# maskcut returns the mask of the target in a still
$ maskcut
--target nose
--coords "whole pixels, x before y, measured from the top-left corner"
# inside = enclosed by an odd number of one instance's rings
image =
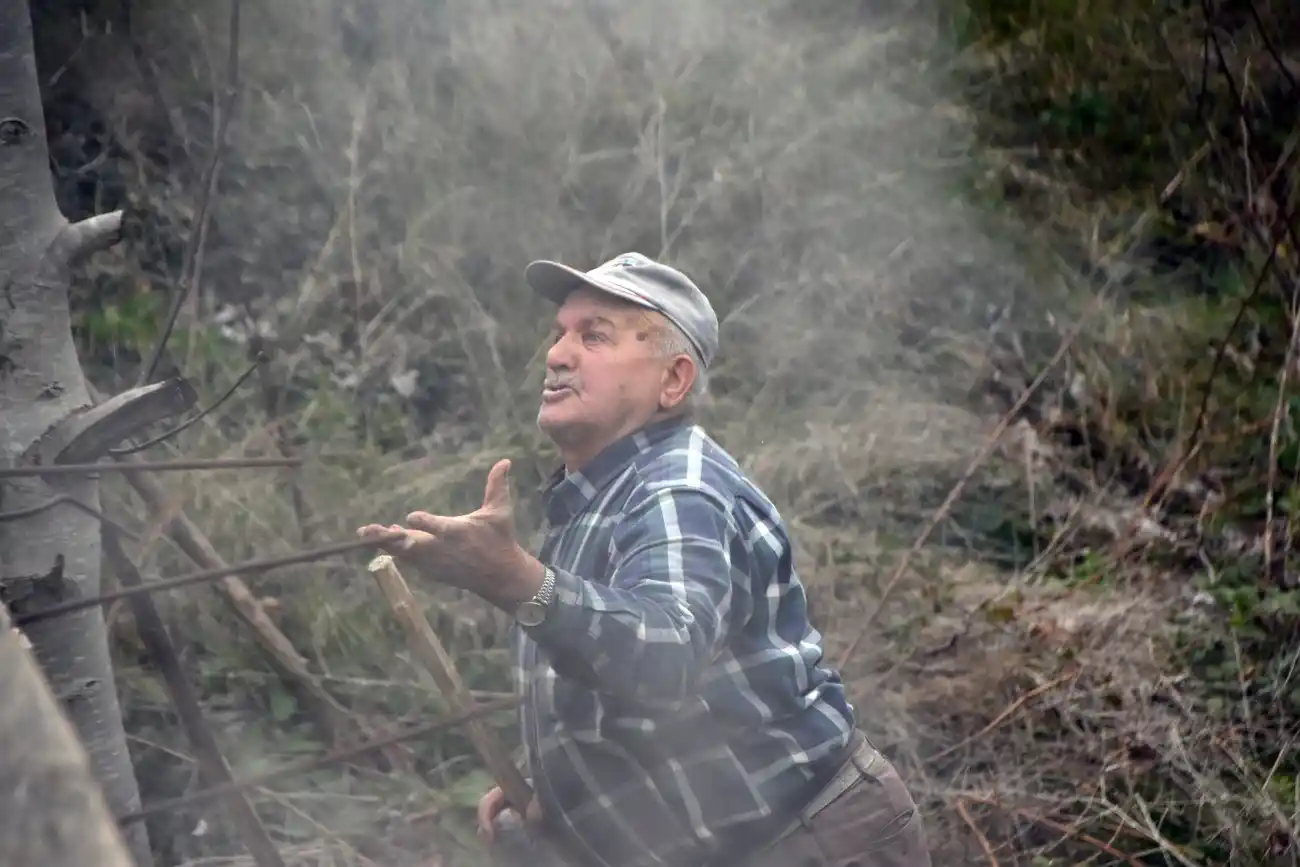
[[[572,369],[576,363],[576,351],[570,335],[562,335],[552,343],[546,354],[546,364],[548,369],[555,370]]]

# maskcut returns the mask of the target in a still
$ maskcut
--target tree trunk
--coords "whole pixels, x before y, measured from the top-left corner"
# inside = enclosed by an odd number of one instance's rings
[[[41,464],[65,459],[69,448],[88,451],[84,436],[102,417],[87,426],[84,411],[91,403],[70,329],[68,293],[70,271],[85,255],[114,244],[120,228],[120,212],[72,225],[63,217],[54,199],[27,0],[0,0],[0,465]],[[90,510],[98,511],[98,482],[92,477],[19,478],[0,482],[0,513],[11,513],[0,524],[0,598],[17,614],[70,598],[95,596],[100,592],[100,526]],[[28,635],[37,662],[82,740],[111,811],[119,815],[137,810],[141,802],[122,724],[102,611],[97,607],[33,626]],[[126,836],[134,859],[142,867],[152,863],[144,825],[135,825]],[[60,494],[63,498],[51,508],[38,508]]]
[[[0,605],[0,725],[0,863],[9,867],[132,867],[119,830],[106,808],[100,787],[91,775],[86,753],[54,699],[24,643],[22,634],[11,626],[7,613]]]

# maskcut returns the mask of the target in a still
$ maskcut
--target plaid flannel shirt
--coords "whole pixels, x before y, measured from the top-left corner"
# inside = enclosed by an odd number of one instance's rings
[[[558,472],[546,488],[539,558],[556,572],[556,596],[543,625],[515,630],[516,684],[523,697],[520,717],[526,760],[548,825],[577,843],[593,863],[614,867],[653,865],[692,867],[738,857],[791,821],[836,770],[856,723],[838,674],[823,665],[819,633],[808,623],[805,592],[794,568],[791,546],[778,512],[726,453],[694,423],[671,420],[656,423],[613,444],[579,473]]]

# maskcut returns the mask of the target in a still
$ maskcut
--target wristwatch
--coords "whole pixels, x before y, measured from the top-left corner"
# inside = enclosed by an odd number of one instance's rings
[[[556,582],[554,571],[546,565],[542,585],[531,599],[524,602],[519,605],[514,615],[517,622],[526,627],[536,627],[545,621],[554,594]]]

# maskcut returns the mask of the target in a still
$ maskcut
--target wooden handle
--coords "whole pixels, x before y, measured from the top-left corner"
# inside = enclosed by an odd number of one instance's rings
[[[429,672],[454,712],[465,712],[474,708],[474,701],[462,681],[453,661],[429,623],[390,554],[379,554],[369,563],[368,570],[374,577],[394,613],[405,629],[410,650]],[[474,720],[466,725],[471,743],[511,805],[522,817],[533,796],[532,790],[503,747],[482,720]]]

